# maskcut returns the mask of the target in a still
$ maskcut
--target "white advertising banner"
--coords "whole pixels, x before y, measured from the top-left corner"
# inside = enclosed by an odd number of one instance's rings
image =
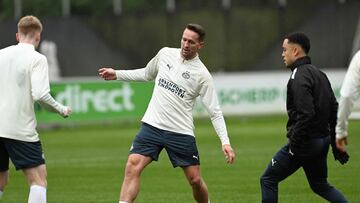
[[[275,71],[267,72],[253,72],[235,73],[213,74],[214,81],[222,111],[224,115],[240,115],[263,114],[286,114],[286,96],[287,82],[292,72],[286,69],[283,71],[273,72]],[[346,70],[322,70],[327,74],[337,98],[339,98],[339,94],[342,82],[346,72]],[[198,100],[194,113],[195,116],[202,116],[207,114]],[[359,108],[359,102],[354,107]]]

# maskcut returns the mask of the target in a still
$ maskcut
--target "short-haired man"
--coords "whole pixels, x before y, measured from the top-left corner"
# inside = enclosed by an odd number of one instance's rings
[[[311,63],[308,53],[310,49],[310,41],[306,35],[302,33],[295,33],[287,35],[284,39],[282,56],[285,64],[292,72],[287,87],[287,108],[288,116],[287,131],[288,143],[275,154],[261,178],[262,202],[267,203],[273,203],[278,202],[278,183],[297,171],[301,166],[304,170],[311,188],[314,192],[330,202],[344,203],[348,200],[336,189],[329,184],[327,180],[327,155],[330,143],[331,143],[335,159],[339,160],[342,164],[346,163],[348,159],[348,155],[339,151],[335,145],[335,130],[337,109],[338,105],[329,81],[326,75]]]
[[[214,127],[221,141],[223,152],[227,159],[228,163],[233,163],[235,155],[230,144],[225,123],[218,101],[212,78],[206,67],[199,58],[198,51],[203,47],[204,43],[205,31],[199,24],[188,24],[185,29],[182,36],[180,49],[166,47],[160,50],[156,56],[149,62],[145,68],[133,70],[114,70],[110,68],[101,68],[99,71],[100,76],[106,80],[139,81],[148,81],[155,80],[155,85],[152,97],[145,114],[142,120],[143,124],[132,145],[125,170],[125,175],[120,194],[120,203],[129,203],[134,201],[139,191],[140,175],[144,168],[154,160],[156,161],[162,149],[165,148],[174,167],[178,166],[182,168],[188,181],[192,187],[194,199],[200,203],[207,203],[209,200],[207,187],[201,176],[200,169],[200,159],[196,145],[194,131],[194,127],[192,113],[196,98],[200,97],[210,116]]]
[[[48,66],[46,58],[35,50],[40,41],[42,29],[42,25],[39,19],[33,16],[24,16],[18,23],[18,31],[16,34],[16,38],[19,43],[0,50],[0,113],[0,200],[8,180],[9,158],[17,170],[23,170],[30,188],[28,203],[46,203],[46,187],[47,187],[45,162],[41,144],[36,128],[36,121],[34,109],[34,102],[37,102],[49,109],[58,113],[66,118],[71,112],[71,108],[62,105],[54,100],[50,93],[48,74]]]

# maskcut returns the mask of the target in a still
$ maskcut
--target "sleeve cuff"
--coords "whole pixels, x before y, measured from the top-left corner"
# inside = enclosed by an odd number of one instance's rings
[[[337,133],[336,135],[336,139],[342,139],[346,137],[347,137],[347,132],[342,132],[344,133]]]

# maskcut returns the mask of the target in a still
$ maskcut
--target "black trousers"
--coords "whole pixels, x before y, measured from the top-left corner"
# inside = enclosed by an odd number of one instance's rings
[[[263,175],[261,176],[260,180],[262,195],[262,203],[278,203],[278,183],[280,182],[295,172],[301,167],[302,167],[305,172],[308,181],[311,188],[314,192],[330,202],[335,203],[346,203],[348,202],[344,196],[336,189],[327,182],[327,156],[329,149],[330,138],[328,137],[311,139],[306,142],[301,149],[298,150],[298,154],[294,154],[289,151],[289,144],[287,144],[278,151],[272,159]]]

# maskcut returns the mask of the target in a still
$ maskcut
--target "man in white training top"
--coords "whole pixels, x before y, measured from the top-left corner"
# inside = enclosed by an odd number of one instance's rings
[[[154,58],[149,62],[145,68],[133,70],[115,70],[111,68],[103,68],[99,69],[99,75],[106,80],[137,81],[150,81],[155,80],[155,84],[152,97],[142,121],[142,127],[133,142],[125,169],[125,175],[120,194],[120,203],[130,203],[134,201],[139,191],[140,179],[141,171],[151,162],[158,159],[159,154],[163,148],[165,148],[174,167],[178,166],[182,168],[190,185],[192,187],[194,199],[200,203],[205,203],[209,202],[207,186],[201,176],[200,169],[200,159],[196,145],[194,131],[192,112],[197,97],[200,97],[210,116],[214,127],[222,143],[222,149],[228,163],[233,163],[235,156],[234,152],[230,144],[224,119],[218,101],[212,77],[207,69],[198,57],[198,52],[204,45],[205,32],[201,25],[195,24],[188,24],[184,30],[181,41],[181,49],[168,47],[162,48]]]
[[[341,95],[339,103],[338,116],[336,130],[336,144],[338,148],[342,151],[346,152],[345,146],[348,142],[347,138],[348,134],[348,120],[352,110],[354,102],[357,98],[359,94],[360,88],[360,49],[353,57],[351,61],[343,82],[340,92]]]
[[[18,33],[16,33],[16,38],[19,43],[0,50],[0,135],[0,200],[8,180],[9,158],[17,170],[23,170],[30,188],[28,203],[46,203],[46,187],[47,187],[45,162],[41,144],[36,128],[36,121],[34,109],[34,102],[37,102],[49,109],[58,113],[66,118],[71,112],[70,108],[56,102],[50,94],[48,74],[48,66],[46,57],[37,52],[35,49],[39,44],[41,36],[42,25],[38,18],[31,16],[24,16],[18,23]]]

